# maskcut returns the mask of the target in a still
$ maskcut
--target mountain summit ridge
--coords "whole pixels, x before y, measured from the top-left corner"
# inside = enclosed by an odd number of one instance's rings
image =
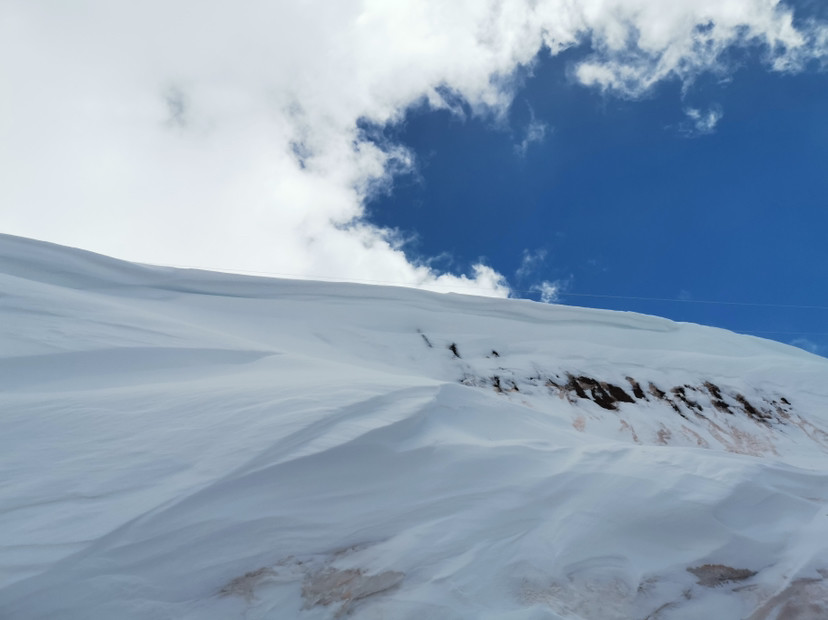
[[[810,619],[828,617],[828,360],[779,343],[644,315],[364,285],[282,280],[139,265],[31,240],[0,235],[0,410],[4,424],[0,461],[0,616],[4,618],[297,618],[686,619],[708,615],[725,620]]]

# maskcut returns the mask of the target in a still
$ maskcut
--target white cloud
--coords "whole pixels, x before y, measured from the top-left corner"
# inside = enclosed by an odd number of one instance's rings
[[[774,70],[781,71],[797,70],[808,60],[826,58],[826,48],[819,43],[825,38],[825,24],[810,23],[805,31],[794,28],[792,11],[777,0],[679,0],[668,2],[648,0],[589,0],[582,3],[584,20],[589,31],[595,51],[591,57],[578,65],[575,74],[582,83],[630,97],[640,96],[661,80],[674,77],[688,84],[702,71],[727,72],[729,68],[724,53],[731,45],[764,47],[767,64]]]
[[[547,124],[535,118],[534,112],[530,107],[530,118],[528,123],[525,128],[523,137],[520,143],[515,145],[515,152],[521,157],[525,157],[530,146],[534,143],[539,143],[543,141],[547,134],[548,128]]]
[[[515,273],[515,277],[519,280],[522,280],[526,278],[538,269],[546,259],[547,255],[547,251],[544,249],[538,249],[533,251],[524,248],[522,257],[521,264]]]
[[[526,128],[525,136],[519,145],[516,145],[516,151],[520,156],[525,156],[530,144],[542,142],[546,135],[548,127],[547,124],[533,119]]]
[[[825,28],[793,29],[790,12],[770,0],[560,0],[534,1],[340,0],[336,2],[252,0],[242,4],[221,0],[120,2],[116,0],[7,0],[0,5],[0,81],[3,91],[0,101],[0,230],[82,247],[134,260],[315,277],[358,279],[502,295],[508,292],[501,277],[483,264],[473,266],[467,278],[443,274],[406,258],[396,233],[368,224],[363,217],[366,197],[390,187],[395,173],[415,165],[404,145],[372,143],[357,127],[361,121],[381,126],[400,120],[408,107],[426,101],[430,106],[454,109],[461,100],[475,113],[502,118],[513,99],[516,68],[528,65],[545,45],[553,54],[582,41],[591,40],[593,52],[574,72],[584,84],[634,97],[667,76],[688,80],[705,69],[722,70],[720,53],[731,44],[765,44],[769,67],[787,71],[824,52]]]
[[[540,293],[540,301],[543,303],[554,303],[558,301],[562,288],[561,282],[544,281],[539,284],[533,286],[531,290]]]
[[[720,107],[715,106],[705,111],[694,108],[688,108],[684,110],[689,121],[680,127],[684,133],[690,135],[704,135],[713,133],[716,126],[723,116],[723,113]]]

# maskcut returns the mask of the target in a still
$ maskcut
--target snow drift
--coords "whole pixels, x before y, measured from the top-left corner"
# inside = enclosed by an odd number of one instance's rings
[[[814,619],[828,616],[828,360],[774,342],[642,315],[378,287],[269,279],[141,266],[30,240],[0,236],[0,617],[7,619],[431,618],[440,619]]]

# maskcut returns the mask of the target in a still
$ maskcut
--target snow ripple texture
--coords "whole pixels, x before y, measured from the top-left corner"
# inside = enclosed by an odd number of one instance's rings
[[[0,237],[0,619],[324,619],[691,620],[811,620],[828,618],[828,361],[782,344],[643,315],[367,286],[279,280],[141,266],[30,240]]]

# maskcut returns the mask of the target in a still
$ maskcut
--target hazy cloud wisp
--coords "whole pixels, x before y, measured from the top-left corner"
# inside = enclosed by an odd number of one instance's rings
[[[714,106],[705,111],[695,108],[688,108],[684,110],[688,120],[681,127],[682,132],[689,136],[704,135],[714,133],[716,126],[723,116],[722,108]]]

